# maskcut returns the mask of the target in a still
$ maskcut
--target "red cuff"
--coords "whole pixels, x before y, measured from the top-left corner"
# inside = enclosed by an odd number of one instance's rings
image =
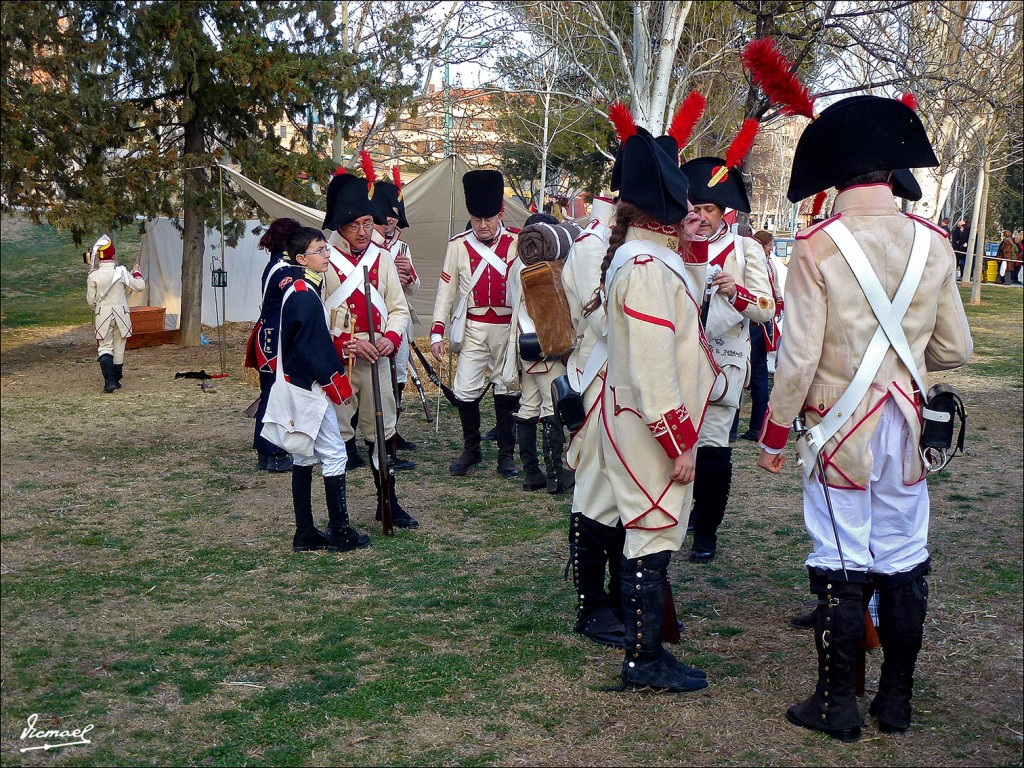
[[[352,391],[349,380],[347,376],[336,371],[328,384],[323,386],[323,390],[327,396],[334,404],[339,405],[349,400],[352,395]]]
[[[132,276],[136,278],[142,278],[143,276],[142,272],[140,271],[136,270],[132,272]]]
[[[432,335],[436,334],[442,336],[444,335],[445,326],[444,323],[439,322],[435,322],[432,326],[430,332],[431,336]]]
[[[699,437],[684,405],[680,405],[677,409],[667,412],[657,421],[646,424],[649,430],[665,451],[669,458],[675,459],[687,450],[693,448]]]
[[[785,448],[787,443],[791,427],[788,425],[780,425],[771,419],[770,406],[767,415],[759,440],[759,442],[768,448],[775,450],[781,450]]]
[[[393,331],[389,331],[384,334],[384,338],[390,340],[394,346],[395,351],[397,351],[401,343],[402,339],[401,335],[400,335]]]
[[[349,334],[342,334],[333,339],[333,344],[340,359],[345,361],[346,355],[344,348],[345,343],[349,340]]]
[[[414,283],[418,278],[418,276],[416,272],[414,267],[410,267],[410,273],[411,279]]]
[[[778,317],[784,310],[784,302],[783,298],[775,298],[775,316]]]
[[[742,285],[736,284],[736,294],[732,302],[734,307],[738,312],[742,312],[749,305],[757,303],[757,298]]]

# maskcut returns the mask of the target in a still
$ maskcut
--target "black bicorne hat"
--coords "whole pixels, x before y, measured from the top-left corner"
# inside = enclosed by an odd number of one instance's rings
[[[371,197],[366,179],[348,174],[338,174],[331,179],[327,191],[327,209],[322,228],[326,230],[337,230],[363,216],[370,215],[376,224],[386,224],[385,219],[381,210]]]
[[[919,117],[910,107],[895,99],[865,95],[845,99],[825,109],[803,132],[796,147],[787,197],[793,203],[858,176],[875,171],[939,166],[938,162]],[[902,191],[913,192],[911,187]]]
[[[398,227],[404,229],[410,227],[406,218],[405,201],[401,199],[399,188],[391,182],[383,181],[377,181],[375,185],[374,201],[386,216],[392,216],[398,219]]]
[[[471,216],[482,218],[490,218],[501,212],[504,200],[504,180],[500,171],[494,170],[474,170],[466,173],[462,178],[467,210]]]
[[[723,208],[729,208],[748,213],[751,209],[746,189],[739,168],[728,168],[722,176],[720,170],[725,164],[725,159],[707,156],[691,160],[680,166],[690,182],[689,195],[692,204],[713,203]]]
[[[687,195],[688,187],[687,177],[681,170],[675,157],[668,155],[646,129],[637,127],[635,134],[626,139],[621,148],[621,184],[619,188],[619,199],[635,206],[662,224],[672,225],[682,220],[688,213]]]

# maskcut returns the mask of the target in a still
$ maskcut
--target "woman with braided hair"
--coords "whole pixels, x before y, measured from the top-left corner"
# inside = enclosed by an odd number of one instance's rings
[[[675,694],[707,688],[706,673],[681,662],[662,646],[662,639],[678,631],[673,622],[662,622],[669,561],[682,545],[692,496],[697,435],[717,372],[701,333],[698,308],[678,249],[681,241],[693,235],[699,222],[687,200],[687,178],[647,132],[628,121],[625,131],[619,126],[622,149],[620,200],[602,269],[602,291],[587,308],[605,307],[607,330],[607,372],[601,397],[600,452],[626,534],[621,567],[622,610],[625,617],[625,656],[620,674],[624,688],[651,688]],[[622,109],[610,111],[614,119],[621,118]]]

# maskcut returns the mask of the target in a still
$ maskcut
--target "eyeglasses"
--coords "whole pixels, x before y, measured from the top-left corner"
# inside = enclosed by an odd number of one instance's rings
[[[298,255],[306,256],[321,255],[326,255],[329,253],[329,249],[326,245],[313,251],[308,252],[304,252]]]
[[[372,233],[374,226],[372,221],[361,225],[357,222],[353,222],[342,227],[343,230],[354,231],[361,230]]]

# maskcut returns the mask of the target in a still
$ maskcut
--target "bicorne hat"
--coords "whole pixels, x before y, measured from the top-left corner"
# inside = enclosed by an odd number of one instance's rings
[[[367,180],[347,173],[341,173],[334,176],[329,183],[326,195],[327,209],[322,228],[326,230],[338,230],[350,223],[369,214],[378,225],[386,223],[382,212],[372,197]]]
[[[646,130],[635,125],[627,108],[617,103],[609,107],[609,115],[622,142],[619,196],[620,201],[632,204],[657,221],[666,225],[672,225],[682,220],[688,213],[687,193],[688,189],[687,177],[679,168],[677,159],[667,154]]]
[[[467,210],[471,216],[482,218],[491,218],[502,211],[504,199],[504,180],[500,171],[494,170],[474,170],[466,173],[462,179]]]
[[[398,218],[398,227],[402,229],[408,228],[409,224],[406,217],[405,204],[400,195],[400,190],[395,184],[385,181],[378,181],[375,185],[374,201],[386,216]]]
[[[938,166],[938,162],[919,117],[912,109],[896,99],[866,95],[860,95],[845,99],[827,108],[805,129],[798,142],[794,157],[787,197],[792,203],[854,177],[876,171]],[[894,194],[911,199],[920,199],[920,188],[916,190],[917,198],[901,194],[916,192],[912,187],[897,191],[894,173]],[[900,173],[900,181],[905,183],[909,180]]]

